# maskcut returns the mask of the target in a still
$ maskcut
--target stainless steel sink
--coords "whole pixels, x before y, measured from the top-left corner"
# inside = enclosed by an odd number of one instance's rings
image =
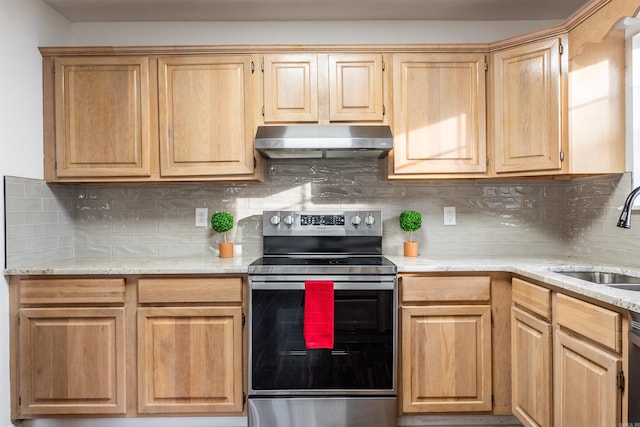
[[[556,270],[552,270],[555,272],[567,276],[593,283],[608,286],[619,289],[628,290],[640,291],[640,276],[636,276],[613,272],[607,271],[578,271]]]

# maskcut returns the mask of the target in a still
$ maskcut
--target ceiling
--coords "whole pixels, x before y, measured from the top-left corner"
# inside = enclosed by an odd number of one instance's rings
[[[564,20],[589,0],[41,0],[73,22],[146,21],[227,21],[290,20],[514,20]]]

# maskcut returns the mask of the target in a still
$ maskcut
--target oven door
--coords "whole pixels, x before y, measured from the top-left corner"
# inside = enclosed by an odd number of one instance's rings
[[[395,276],[336,276],[306,277],[302,279],[260,276],[250,278],[249,355],[249,393],[254,396],[327,395],[396,395],[396,365],[397,297]],[[330,349],[306,349],[303,334],[304,308],[304,280],[332,280],[334,284],[334,347]]]

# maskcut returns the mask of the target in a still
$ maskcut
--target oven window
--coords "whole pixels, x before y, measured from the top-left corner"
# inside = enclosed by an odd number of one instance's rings
[[[359,290],[352,291],[336,290],[334,297],[334,349],[306,349],[303,336],[304,290],[252,290],[252,389],[257,390],[321,390],[325,389],[378,390],[393,390],[393,347],[394,340],[393,291]]]

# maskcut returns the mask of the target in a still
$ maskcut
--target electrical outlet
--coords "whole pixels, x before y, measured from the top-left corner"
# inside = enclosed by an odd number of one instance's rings
[[[195,208],[195,227],[207,227],[209,218],[208,217],[208,208]]]
[[[444,225],[456,225],[456,208],[454,207],[444,207]]]

